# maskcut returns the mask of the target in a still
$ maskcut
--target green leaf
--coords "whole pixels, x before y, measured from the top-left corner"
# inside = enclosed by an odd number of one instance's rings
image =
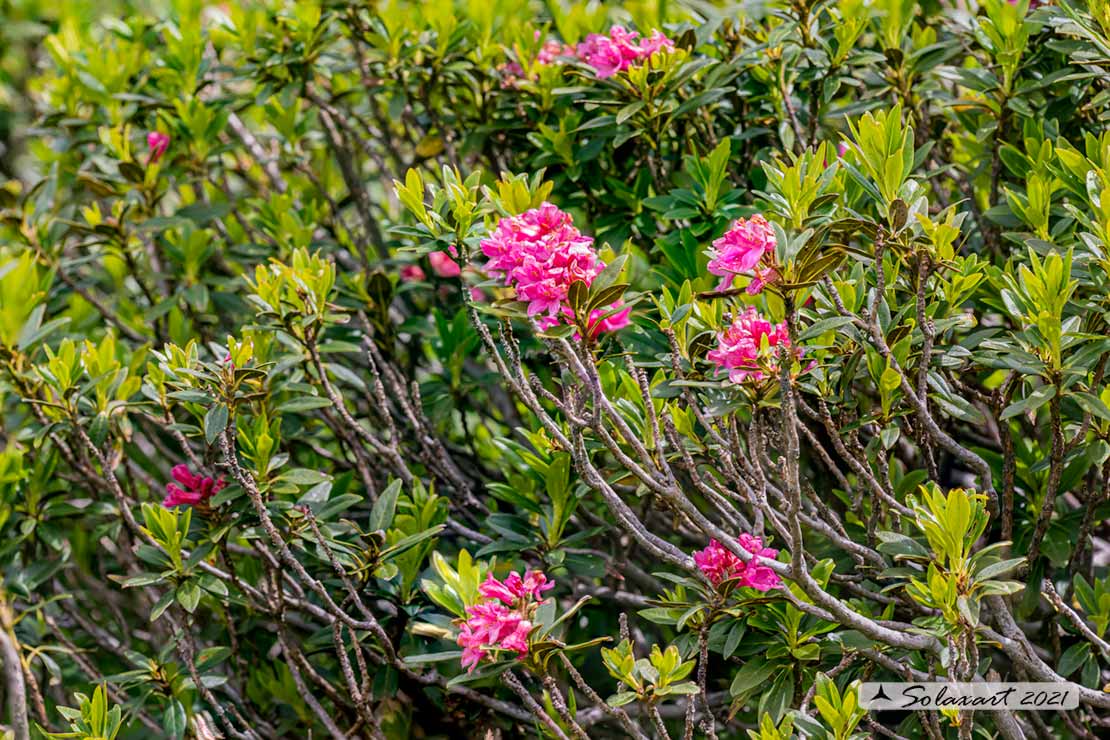
[[[287,471],[277,478],[278,480],[298,485],[308,485],[312,486],[328,480],[328,475],[320,471],[303,468],[295,468]]]
[[[124,588],[142,587],[155,584],[164,581],[165,577],[161,574],[149,573],[145,573],[124,579],[120,585]]]
[[[597,309],[606,308],[610,306],[619,300],[630,285],[626,283],[616,284],[595,293],[588,303],[585,312],[588,314]]]
[[[196,582],[192,580],[187,580],[178,586],[176,592],[176,599],[187,612],[193,613],[199,603],[202,594],[201,590]]]
[[[1020,557],[997,562],[986,566],[973,575],[977,581],[986,580],[1001,576],[1014,569],[1025,562],[1026,558]]]
[[[779,666],[773,663],[765,662],[758,658],[753,658],[738,671],[729,688],[730,695],[734,698],[748,693],[765,683],[768,678],[778,670]]]
[[[204,429],[207,442],[211,444],[215,442],[219,435],[227,426],[229,415],[228,408],[222,404],[217,404],[209,409],[204,418]]]
[[[1085,411],[1106,421],[1110,421],[1110,409],[1100,398],[1089,393],[1081,392],[1077,392],[1070,395]]]
[[[607,704],[612,707],[620,707],[637,700],[638,696],[635,692],[628,691],[624,692],[620,692],[609,697],[606,701]]]
[[[394,481],[382,492],[372,508],[368,520],[369,530],[374,531],[387,529],[393,521],[396,504],[401,490],[402,481],[398,479]]]
[[[175,601],[175,590],[167,590],[151,610],[150,619],[151,622],[156,621],[167,608]]]
[[[568,292],[568,300],[570,307],[574,310],[576,314],[580,314],[586,305],[588,300],[588,287],[584,281],[577,280],[570,285]]]
[[[1009,405],[1000,416],[1000,420],[1005,420],[1027,412],[1033,411],[1046,403],[1056,395],[1056,385],[1043,385],[1033,391],[1026,397]]]
[[[616,124],[622,124],[638,112],[643,109],[645,105],[644,101],[636,101],[626,105],[620,109],[616,115]]]
[[[418,544],[428,539],[436,536],[444,529],[446,525],[440,524],[431,528],[415,534],[405,537],[381,552],[381,559],[385,561],[399,555]]]
[[[1066,678],[1077,670],[1083,663],[1087,661],[1091,654],[1089,644],[1084,642],[1074,644],[1062,654],[1057,665],[1057,672],[1062,676]]]
[[[403,659],[406,664],[411,665],[419,665],[438,662],[443,662],[451,660],[459,660],[462,655],[462,650],[456,650],[437,653],[420,654],[411,656],[405,656]]]
[[[169,704],[163,716],[163,725],[168,737],[178,739],[183,737],[187,728],[187,722],[186,711],[182,703],[176,699],[171,699]]]
[[[290,413],[307,411],[321,408],[325,408],[333,406],[331,400],[324,397],[304,396],[284,402],[276,407],[275,411],[278,413]]]
[[[823,319],[815,322],[803,331],[798,337],[798,341],[803,341],[818,337],[829,331],[833,331],[847,325],[852,324],[853,320],[852,317],[840,316]]]
[[[722,651],[722,655],[726,660],[731,657],[739,645],[741,640],[746,633],[747,627],[745,623],[737,621],[731,629],[727,637]]]
[[[605,290],[612,285],[619,279],[630,256],[626,253],[619,255],[605,266],[602,272],[594,279],[590,286],[590,290],[595,294]]]

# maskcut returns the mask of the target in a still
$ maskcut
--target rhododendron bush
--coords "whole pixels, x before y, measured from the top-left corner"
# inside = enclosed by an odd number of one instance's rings
[[[0,737],[152,738],[848,738],[1096,737],[1110,724],[1110,383],[1110,85],[1110,4],[1105,0],[634,2],[339,2],[312,0],[201,4],[185,0],[40,3],[0,2]],[[1071,682],[1080,706],[1067,711],[864,711],[863,681]]]

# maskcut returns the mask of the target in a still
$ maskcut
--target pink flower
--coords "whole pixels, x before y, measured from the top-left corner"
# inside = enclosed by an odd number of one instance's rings
[[[715,585],[734,577],[743,569],[744,565],[742,560],[714,539],[711,539],[709,545],[704,550],[694,553],[693,557],[697,566],[708,579]]]
[[[512,88],[517,86],[521,79],[536,79],[535,66],[546,66],[558,63],[561,56],[573,56],[575,52],[574,48],[549,38],[537,51],[532,70],[532,74],[528,74],[521,63],[516,60],[510,60],[499,65],[497,69],[501,74],[501,88]],[[536,29],[534,38],[538,41],[542,34]]]
[[[501,601],[505,604],[511,606],[521,594],[519,588],[514,588],[514,584],[510,583],[515,576],[518,585],[521,579],[518,574],[514,572],[503,582],[496,579],[492,573],[488,574],[487,579],[479,587],[479,593],[484,597],[488,599],[496,599]]]
[[[658,30],[653,30],[652,35],[642,41],[640,47],[642,56],[646,56],[662,51],[673,51],[675,47],[673,41]]]
[[[468,607],[466,619],[461,623],[457,643],[464,651],[460,662],[471,673],[481,660],[495,650],[514,651],[519,659],[527,655],[530,648],[528,639],[534,625],[531,620],[544,592],[554,587],[542,572],[529,570],[522,576],[514,571],[502,582],[490,574],[479,587],[479,592],[486,600]]]
[[[405,264],[400,269],[399,274],[401,282],[411,282],[424,280],[426,276],[422,268],[416,264]]]
[[[704,575],[716,586],[727,580],[736,580],[738,585],[752,588],[763,592],[782,586],[781,578],[769,567],[761,564],[761,558],[775,559],[779,551],[769,548],[764,548],[760,539],[747,534],[740,534],[739,545],[754,556],[746,563],[714,539],[711,539],[708,547],[701,551],[694,553],[695,562]]]
[[[506,285],[514,287],[518,299],[528,304],[527,312],[544,329],[550,328],[575,316],[568,300],[571,285],[579,280],[589,286],[606,265],[596,257],[592,238],[581,234],[574,226],[569,215],[546,201],[540,207],[516,216],[501,219],[489,237],[479,244],[487,259],[486,269],[495,276],[503,277]],[[597,323],[597,331],[617,330],[628,324],[628,312],[619,312]],[[614,308],[615,304],[593,313],[596,319]]]
[[[745,290],[748,295],[758,295],[766,285],[773,282],[778,278],[778,271],[772,267],[762,270],[757,267],[751,281]]]
[[[761,539],[745,533],[740,535],[739,542],[744,549],[753,555],[752,559],[745,564],[740,580],[741,584],[763,592],[782,586],[781,578],[769,567],[761,564],[761,558],[775,560],[778,554],[777,550],[763,547]]]
[[[573,48],[554,40],[547,40],[537,54],[536,61],[542,65],[548,65],[557,61],[560,56],[573,54]]]
[[[498,65],[497,70],[501,76],[500,88],[505,89],[510,89],[516,87],[522,77],[526,77],[523,68],[517,61],[509,61]]]
[[[204,504],[214,495],[224,488],[226,484],[222,478],[218,480],[192,473],[186,465],[178,464],[172,470],[172,476],[180,486],[170,482],[166,487],[166,495],[163,501],[163,506],[170,508],[183,505],[190,505],[194,506]]]
[[[734,275],[752,271],[766,255],[773,257],[776,241],[774,230],[766,219],[761,215],[757,214],[748,219],[741,218],[734,222],[724,235],[713,242],[713,248],[709,252],[711,259],[708,266],[709,273],[723,277],[717,288],[718,291],[728,289]],[[760,288],[753,292],[757,292],[763,287],[760,281]]]
[[[629,66],[631,60],[626,59],[622,53],[620,47],[608,37],[595,34],[591,34],[577,48],[576,52],[579,59],[594,67],[598,78],[603,79],[613,76]]]
[[[749,307],[745,313],[735,319],[733,323],[723,331],[718,333],[718,348],[708,352],[706,359],[729,371],[729,379],[735,383],[742,383],[749,379],[759,381],[777,369],[778,347],[781,343],[789,346],[789,337],[785,323],[774,325],[762,317],[754,307]],[[795,347],[794,355],[800,357],[801,351]]]
[[[168,148],[171,140],[169,135],[162,132],[153,131],[148,134],[147,138],[149,162],[154,163],[158,162]]]
[[[447,252],[441,251],[429,253],[428,257],[433,271],[438,276],[444,278],[452,278],[457,277],[461,274],[461,269],[457,262],[455,262]]]
[[[837,145],[837,152],[838,158],[843,158],[850,148],[846,142],[841,141]]]
[[[527,637],[532,628],[532,624],[518,613],[495,601],[487,601],[467,608],[468,619],[461,625],[457,644],[464,648],[462,664],[470,672],[475,668],[480,660],[488,654],[490,649],[501,649],[517,651],[518,657],[524,657],[528,651]]]
[[[624,308],[609,315],[604,316],[615,308],[622,306],[622,302],[618,302],[605,309],[597,309],[592,311],[588,324],[591,336],[595,337],[603,332],[617,331],[630,325],[630,317],[631,307]]]
[[[492,574],[488,575],[486,581],[479,586],[479,592],[484,598],[497,599],[510,607],[522,598],[539,599],[544,592],[554,587],[554,583],[548,581],[543,572],[528,570],[522,578],[518,572],[511,572],[503,582],[495,578]]]
[[[613,25],[608,36],[597,34],[590,34],[575,50],[577,57],[594,68],[598,78],[607,78],[627,69],[634,64],[645,60],[654,53],[674,49],[674,42],[656,29],[649,38],[638,40],[638,32],[630,32],[621,26]]]
[[[543,593],[555,587],[554,582],[548,580],[543,572],[530,570],[526,572],[521,584],[522,592],[529,595],[533,599],[540,599]]]

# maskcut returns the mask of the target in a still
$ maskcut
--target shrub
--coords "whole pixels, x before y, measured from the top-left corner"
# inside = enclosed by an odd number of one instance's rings
[[[265,2],[206,6],[182,1],[101,9],[75,2],[47,19],[2,7],[44,36],[37,59],[5,52],[4,117],[17,121],[0,157],[0,346],[5,445],[0,457],[0,642],[9,732],[74,737],[735,736],[782,737],[1091,735],[1107,722],[1110,603],[1103,521],[1110,496],[1110,386],[1106,383],[1110,224],[1110,6],[1105,2],[839,2],[566,4]],[[1076,681],[1081,709],[1067,713],[939,712],[869,715],[858,707],[860,679]]]

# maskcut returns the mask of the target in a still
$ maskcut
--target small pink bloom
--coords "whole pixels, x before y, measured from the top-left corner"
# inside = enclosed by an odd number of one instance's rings
[[[501,77],[500,86],[503,89],[511,89],[516,87],[524,76],[524,70],[518,62],[514,61],[510,61],[498,65],[497,70]]]
[[[479,593],[486,598],[497,599],[510,606],[514,604],[524,597],[531,599],[539,599],[542,593],[554,587],[554,583],[548,581],[544,573],[537,571],[528,570],[522,578],[518,572],[511,572],[502,583],[490,573],[487,578],[479,587]]]
[[[766,285],[775,281],[778,277],[778,272],[773,268],[769,268],[762,270],[757,267],[754,272],[755,273],[746,289],[747,294],[752,295],[758,295]]]
[[[574,56],[575,52],[574,48],[549,38],[538,50],[535,59],[535,65],[542,66],[557,64],[560,56]],[[515,59],[500,64],[497,68],[501,75],[501,87],[506,89],[516,87],[522,79],[536,79],[535,68],[531,74],[526,73],[521,63]],[[538,41],[541,36],[540,31],[536,29],[534,37]]]
[[[504,583],[497,579],[492,573],[488,574],[487,579],[479,587],[479,594],[488,599],[498,599],[510,607],[520,595],[519,583],[520,579],[519,575],[513,571]],[[512,583],[515,576],[516,583]]]
[[[749,307],[745,313],[736,318],[732,324],[723,331],[718,333],[718,347],[707,354],[707,359],[728,371],[729,379],[735,383],[742,383],[749,379],[758,381],[776,370],[778,359],[778,346],[782,344],[789,346],[789,337],[785,323],[774,325],[762,317],[754,307]],[[795,347],[793,354],[800,358],[801,351]]]
[[[651,36],[643,40],[640,47],[642,55],[648,56],[660,51],[673,51],[675,47],[673,41],[658,30],[654,30]]]
[[[416,264],[407,264],[400,267],[399,275],[402,282],[408,282],[423,281],[426,277],[422,268]]]
[[[555,40],[547,40],[537,54],[537,62],[543,65],[548,65],[557,61],[559,57],[573,51],[570,47],[566,46]]]
[[[475,669],[486,652],[480,646],[472,645],[468,645],[463,651],[461,662],[462,667],[466,668],[469,674]],[[460,634],[460,646],[464,644]]]
[[[674,42],[656,29],[649,38],[640,40],[637,32],[631,32],[618,25],[613,25],[610,30],[609,35],[591,34],[576,47],[575,54],[579,59],[593,67],[598,77],[604,79],[626,70],[634,64],[644,61],[654,53],[665,50],[674,50]]]
[[[619,303],[606,309],[596,309],[591,314],[589,325],[591,335],[596,336],[603,332],[617,331],[631,325],[630,317],[631,307],[624,308],[604,318],[600,318],[620,304]]]
[[[166,495],[163,501],[163,506],[170,508],[183,505],[194,505],[204,504],[213,496],[225,487],[225,481],[221,478],[217,480],[210,477],[198,475],[191,472],[185,464],[179,464],[172,469],[171,473],[177,484],[169,483],[166,487]]]
[[[743,549],[752,554],[752,558],[746,563],[714,539],[711,539],[708,547],[701,551],[694,553],[694,561],[705,576],[716,586],[727,580],[736,580],[738,585],[755,589],[763,592],[782,586],[781,578],[769,567],[762,564],[761,559],[765,558],[774,560],[778,554],[777,550],[762,547],[761,539],[747,534],[740,534],[739,543]]]
[[[464,648],[462,663],[469,671],[473,670],[481,659],[487,655],[489,649],[511,649],[517,651],[519,658],[527,654],[526,636],[531,627],[518,613],[495,601],[476,604],[467,609],[468,618],[462,623],[457,641],[458,645]],[[520,632],[522,624],[526,624],[523,639],[523,653],[520,649],[522,642]],[[502,643],[507,640],[510,646],[505,647]]]
[[[607,37],[595,34],[591,34],[588,38],[577,47],[577,54],[580,59],[594,68],[598,78],[603,79],[614,76],[629,65],[622,53],[619,46]]]
[[[761,558],[775,560],[778,554],[777,550],[763,547],[761,539],[745,533],[740,535],[739,540],[740,546],[753,555],[752,559],[746,563],[740,580],[741,584],[761,591],[767,591],[781,586],[781,579],[771,568],[761,564]]]
[[[533,627],[532,623],[527,620],[521,620],[516,622],[516,626],[507,634],[502,637],[500,647],[506,650],[516,651],[519,658],[526,656],[529,650],[528,637]]]
[[[575,314],[569,304],[569,292],[573,283],[581,281],[589,286],[605,267],[593,247],[593,238],[580,234],[569,215],[550,203],[543,203],[540,207],[516,216],[501,219],[489,237],[479,244],[487,259],[486,268],[493,275],[504,278],[505,285],[514,287],[518,300],[527,303],[527,312],[544,330],[566,321]],[[612,331],[628,325],[628,312],[619,312],[599,322],[597,331]],[[595,311],[594,319],[613,309],[613,305]]]
[[[169,135],[162,132],[154,131],[148,133],[147,139],[149,159],[150,163],[157,163],[167,150],[171,140]]]
[[[749,563],[745,568],[745,570],[740,580],[740,585],[748,587],[763,592],[782,587],[782,582],[780,578],[771,568],[764,566],[754,566]]]
[[[461,665],[470,672],[493,650],[514,651],[519,659],[525,657],[530,649],[529,636],[534,626],[530,619],[543,592],[555,587],[541,571],[527,571],[523,577],[514,571],[502,582],[490,574],[479,587],[479,592],[486,600],[468,607],[466,619],[461,622],[457,643],[463,650]]]
[[[837,152],[838,158],[843,158],[850,148],[846,142],[841,141],[837,145]]]
[[[748,219],[741,218],[734,222],[724,235],[713,242],[713,248],[709,252],[711,259],[708,266],[709,273],[723,277],[716,290],[724,290],[728,288],[734,275],[752,271],[766,255],[773,255],[776,244],[776,239],[773,228],[762,215],[757,214]]]
[[[543,593],[555,587],[554,582],[548,580],[543,572],[528,570],[522,580],[521,585],[522,592],[529,595],[533,599],[540,599]]]
[[[429,253],[428,257],[433,271],[438,276],[444,278],[451,278],[458,277],[461,273],[461,269],[457,262],[455,262],[447,252],[441,251]]]
[[[694,553],[694,559],[696,564],[705,576],[715,585],[734,577],[743,569],[743,561],[716,540],[711,538],[709,545],[704,550]]]

